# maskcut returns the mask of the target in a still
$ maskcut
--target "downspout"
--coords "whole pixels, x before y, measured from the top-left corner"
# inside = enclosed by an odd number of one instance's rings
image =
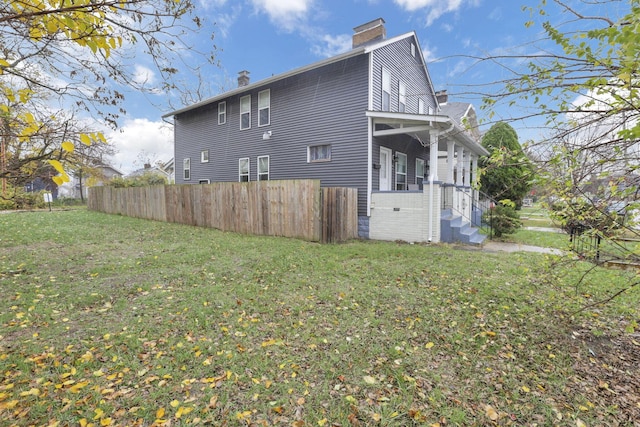
[[[371,214],[372,180],[372,145],[373,141],[372,134],[373,124],[372,126],[373,118],[368,118],[367,123],[368,121],[367,152],[367,210],[366,215],[370,218]]]
[[[366,215],[370,220],[371,214],[372,182],[373,164],[373,155],[372,151],[373,139],[373,118],[368,118],[367,147],[367,200]],[[373,57],[374,53],[372,50],[369,54],[368,101],[368,111],[373,110]]]

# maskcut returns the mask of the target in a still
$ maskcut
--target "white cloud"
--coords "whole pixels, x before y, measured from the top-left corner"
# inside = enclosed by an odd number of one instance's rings
[[[437,48],[433,48],[426,44],[422,46],[422,52],[425,62],[428,63],[435,61],[437,58]]]
[[[502,10],[500,7],[496,7],[489,15],[489,19],[495,21],[499,21],[501,20],[503,16]]]
[[[133,81],[137,84],[142,86],[147,85],[152,85],[156,83],[156,76],[153,70],[140,64],[136,64],[134,68],[133,75]]]
[[[292,31],[299,27],[301,23],[305,22],[310,11],[314,0],[250,0],[254,7],[259,12],[266,13],[272,22],[287,31]]]
[[[117,151],[112,160],[112,166],[126,174],[142,167],[145,161],[169,161],[174,155],[173,132],[171,126],[166,123],[144,119],[128,119],[119,130],[107,132],[105,135],[109,143],[113,145]]]
[[[445,23],[444,22],[441,26],[441,27],[445,32],[450,33],[452,32],[454,28],[451,24]]]
[[[329,57],[348,51],[352,48],[352,36],[343,34],[335,36],[329,35],[324,35],[311,50],[318,56]]]
[[[454,12],[460,9],[464,3],[472,6],[476,6],[479,4],[479,0],[394,0],[395,3],[406,11],[413,12],[425,9],[427,12],[425,25],[430,26],[433,22],[446,13]]]

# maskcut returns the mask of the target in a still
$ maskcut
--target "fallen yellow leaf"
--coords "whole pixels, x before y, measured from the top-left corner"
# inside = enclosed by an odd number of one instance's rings
[[[486,405],[485,408],[485,413],[487,417],[493,421],[494,421],[498,420],[499,416],[499,415],[495,409],[490,405]]]
[[[367,384],[374,384],[376,383],[376,379],[374,377],[370,376],[364,376],[363,379]]]

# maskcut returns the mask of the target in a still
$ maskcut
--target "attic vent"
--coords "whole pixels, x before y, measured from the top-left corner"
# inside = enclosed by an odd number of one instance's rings
[[[355,48],[371,42],[383,40],[386,38],[386,30],[384,25],[385,23],[384,19],[379,18],[354,28],[354,34],[352,40],[352,47]]]
[[[243,70],[238,73],[238,87],[248,86],[250,82],[249,71]]]

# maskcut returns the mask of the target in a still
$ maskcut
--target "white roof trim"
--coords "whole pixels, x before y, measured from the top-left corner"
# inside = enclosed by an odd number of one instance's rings
[[[365,115],[374,119],[374,123],[381,123],[398,126],[394,131],[388,132],[374,130],[374,135],[379,136],[396,134],[426,132],[429,128],[435,130],[444,131],[444,137],[452,137],[460,144],[476,154],[485,156],[490,155],[488,151],[468,135],[465,130],[461,127],[451,117],[440,115],[430,115],[376,111],[366,111]],[[436,127],[435,124],[440,124],[445,126]]]

